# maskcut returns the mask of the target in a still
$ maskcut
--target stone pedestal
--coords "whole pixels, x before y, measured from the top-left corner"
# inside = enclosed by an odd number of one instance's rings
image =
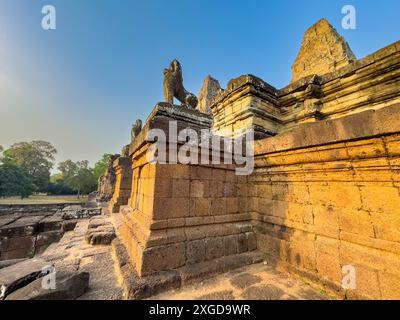
[[[165,129],[168,146],[173,142],[170,140],[169,121],[176,121],[178,129],[191,128],[200,134],[200,129],[208,129],[212,124],[209,116],[196,111],[159,103],[153,111],[140,135],[130,149],[133,160],[132,192],[129,210],[122,210],[123,220],[119,228],[120,237],[139,276],[145,276],[171,270],[179,270],[181,281],[207,274],[222,272],[234,267],[253,262],[252,257],[245,254],[256,249],[256,240],[250,221],[251,217],[246,208],[246,177],[235,175],[235,166],[230,164],[211,165],[171,163],[173,149],[168,152],[168,163],[150,163],[147,155],[151,142],[146,138],[151,129]]]
[[[127,157],[118,157],[113,163],[113,167],[115,171],[116,179],[113,197],[110,201],[109,205],[109,209],[110,213],[119,212],[121,205],[127,205],[131,194],[132,180],[132,162],[131,158]]]

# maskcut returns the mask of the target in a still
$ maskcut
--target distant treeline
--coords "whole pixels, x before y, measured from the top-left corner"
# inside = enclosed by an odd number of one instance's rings
[[[108,163],[109,155],[105,153],[102,158],[95,164],[94,168],[89,168],[89,163],[87,160],[75,162],[71,160],[67,160],[58,164],[57,168],[59,172],[53,175],[50,173],[55,164],[55,157],[57,150],[53,147],[51,143],[44,141],[32,141],[15,143],[5,150],[0,145],[0,197],[18,196],[25,198],[34,193],[45,193],[55,195],[59,195],[78,194],[76,195],[87,194],[96,190],[99,177],[104,173]]]

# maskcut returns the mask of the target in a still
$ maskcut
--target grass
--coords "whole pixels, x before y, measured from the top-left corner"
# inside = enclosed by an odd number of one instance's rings
[[[0,205],[8,205],[31,204],[47,204],[68,203],[79,203],[87,201],[87,196],[80,197],[79,200],[76,195],[55,196],[39,195],[34,195],[22,200],[20,197],[14,197],[0,198]]]

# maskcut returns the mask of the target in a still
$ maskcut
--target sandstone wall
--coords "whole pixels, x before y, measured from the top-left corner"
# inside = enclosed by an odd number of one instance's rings
[[[149,144],[145,137],[147,132],[151,127],[164,128],[168,134],[168,122],[174,120],[178,120],[178,128],[192,127],[197,130],[209,126],[208,118],[200,113],[171,106],[164,107],[159,105],[152,114],[135,145],[131,146],[133,162],[132,194],[129,208],[122,208],[123,221],[118,228],[120,237],[138,274],[144,276],[164,271],[180,269],[182,281],[203,275],[221,272],[238,265],[253,262],[252,257],[244,254],[256,249],[256,240],[251,223],[251,215],[247,212],[246,199],[247,178],[236,176],[233,165],[213,165],[159,164],[149,163],[147,156]],[[224,259],[227,257],[234,257],[234,259]]]
[[[252,215],[257,236],[258,249],[275,260],[279,266],[287,267],[323,283],[336,290],[341,290],[342,276],[342,266],[353,265],[356,271],[356,289],[345,292],[349,298],[360,297],[391,299],[400,299],[400,163],[400,104],[378,110],[372,110],[334,120],[301,125],[292,131],[255,143],[256,168],[249,180],[249,210]]]
[[[343,117],[352,114],[362,112],[366,110],[383,108],[400,102],[400,42],[396,42],[364,58],[350,63],[343,67],[336,66],[333,72],[310,75],[302,78],[279,90],[271,86],[260,79],[251,75],[245,75],[230,81],[226,90],[217,97],[211,107],[213,118],[213,128],[219,134],[227,136],[253,128],[257,139],[268,137],[290,130],[303,123],[312,122]]]
[[[130,254],[140,274],[144,275],[209,261],[223,257],[238,254],[256,249],[255,238],[250,221],[250,217],[245,208],[246,201],[239,201],[237,196],[239,191],[246,187],[246,183],[236,177],[234,171],[226,168],[216,168],[176,164],[154,165],[147,164],[141,168],[137,168],[138,174],[134,176],[134,187],[131,206],[133,210],[125,216],[125,224],[122,231]]]
[[[113,196],[109,203],[109,211],[112,213],[119,212],[121,205],[127,205],[129,199],[131,195],[132,181],[132,162],[130,158],[124,157],[120,157],[113,162],[116,178]]]

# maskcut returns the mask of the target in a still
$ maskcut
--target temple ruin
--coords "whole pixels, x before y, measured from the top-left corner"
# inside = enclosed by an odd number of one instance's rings
[[[306,30],[287,86],[279,89],[256,76],[249,74],[239,75],[224,85],[208,74],[197,96],[185,89],[184,79],[187,75],[179,60],[173,60],[164,71],[164,102],[157,103],[145,121],[138,119],[132,124],[129,144],[123,146],[120,154],[110,155],[104,174],[100,177],[97,191],[74,203],[22,204],[0,204],[0,300],[71,299],[191,299],[195,300],[246,299],[400,299],[400,42],[396,42],[358,60],[347,42],[324,18]],[[43,280],[49,276],[57,281],[56,289],[43,286]]]
[[[119,274],[127,298],[142,298],[245,265],[266,260],[276,268],[301,275],[347,298],[400,299],[400,178],[399,174],[400,144],[400,42],[394,43],[364,58],[357,60],[346,42],[324,18],[306,31],[298,56],[292,67],[292,82],[281,90],[252,75],[243,75],[230,81],[224,91],[217,81],[208,77],[200,95],[197,110],[192,109],[198,102],[183,87],[181,74],[175,80],[167,79],[166,103],[158,103],[129,147],[129,157],[115,159],[116,187],[109,208],[119,237],[113,242],[115,256],[119,263]],[[254,171],[248,176],[235,174],[236,163],[212,165],[173,163],[156,163],[149,161],[146,155],[153,142],[147,134],[153,129],[162,129],[166,134],[166,144],[174,145],[168,134],[170,121],[176,122],[178,130],[189,128],[200,134],[202,129],[211,129],[217,135],[232,137],[254,130]],[[354,266],[358,283],[354,290],[342,287],[343,270],[347,266]],[[172,94],[178,94],[183,106],[173,105]],[[210,148],[210,153],[222,157],[221,151]]]

